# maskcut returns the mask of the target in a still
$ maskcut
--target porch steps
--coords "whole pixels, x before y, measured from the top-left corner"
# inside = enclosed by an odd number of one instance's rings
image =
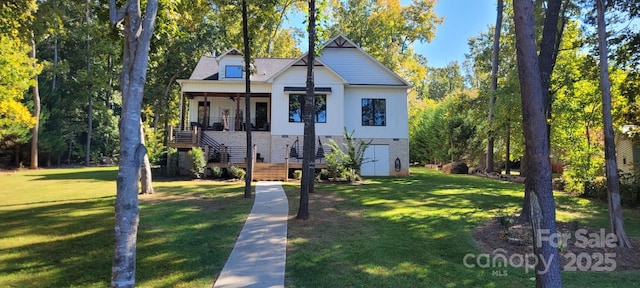
[[[261,163],[259,162],[255,164],[253,171],[253,181],[286,181],[287,173],[286,165],[283,163]]]

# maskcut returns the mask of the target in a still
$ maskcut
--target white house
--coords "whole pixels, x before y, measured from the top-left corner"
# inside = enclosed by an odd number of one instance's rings
[[[639,129],[634,125],[624,125],[615,136],[616,155],[617,169],[629,174],[635,174],[639,170],[640,164],[640,147],[637,143],[637,138],[635,142],[633,130]]]
[[[259,162],[276,164],[288,162],[295,167],[302,153],[303,128],[301,102],[306,90],[306,55],[296,59],[256,58],[252,64],[250,119],[245,119],[245,73],[242,53],[234,48],[217,57],[206,56],[201,58],[189,79],[179,80],[183,96],[180,129],[171,133],[173,140],[171,146],[181,149],[190,149],[190,145],[198,145],[206,148],[213,162],[232,163],[243,163],[246,151],[246,129],[251,129]],[[323,46],[314,65],[316,100],[316,127],[317,142],[323,151],[318,151],[317,167],[322,167],[324,151],[329,151],[327,144],[330,138],[342,143],[344,128],[355,133],[356,138],[372,142],[364,156],[374,161],[363,164],[361,170],[362,176],[407,176],[409,160],[407,94],[411,85],[344,36],[337,36]],[[191,131],[193,138],[183,136]]]

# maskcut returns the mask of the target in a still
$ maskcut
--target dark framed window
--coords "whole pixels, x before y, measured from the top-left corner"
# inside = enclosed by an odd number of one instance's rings
[[[303,111],[305,99],[306,94],[289,94],[289,122],[304,122],[303,117]],[[326,94],[315,94],[315,123],[326,123]]]
[[[242,78],[243,70],[242,66],[236,65],[229,65],[225,66],[225,77],[228,78]]]
[[[374,99],[366,98],[362,100],[362,126],[386,126],[386,99]]]

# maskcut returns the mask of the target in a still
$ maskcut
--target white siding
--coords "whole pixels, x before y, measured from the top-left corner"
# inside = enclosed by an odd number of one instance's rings
[[[626,173],[633,173],[633,168],[634,163],[633,154],[633,144],[631,140],[627,136],[617,135],[616,144],[616,158],[618,168],[617,169],[621,170]]]
[[[345,92],[345,124],[349,132],[355,130],[355,137],[360,138],[397,138],[404,139],[408,138],[408,114],[406,89],[377,87],[347,87]],[[386,99],[386,126],[362,126],[362,99],[369,98]]]
[[[287,71],[278,76],[274,81],[272,91],[272,135],[298,135],[303,134],[304,127],[304,123],[289,123],[289,96],[290,92],[285,92],[284,87],[306,87],[306,67],[293,66]],[[344,87],[342,80],[330,71],[323,67],[317,67],[314,72],[314,78],[315,87],[327,87],[331,88],[331,93],[317,92],[319,94],[327,94],[327,123],[316,123],[316,135],[342,135],[344,123],[344,105],[343,101]],[[297,93],[305,93],[303,92],[294,92]]]
[[[351,84],[400,85],[407,85],[378,62],[365,55],[358,48],[327,48],[323,50],[319,59],[328,66],[345,79]]]

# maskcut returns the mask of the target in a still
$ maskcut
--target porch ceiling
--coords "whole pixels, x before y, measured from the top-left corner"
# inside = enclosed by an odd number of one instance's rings
[[[195,97],[226,97],[224,98],[232,97],[241,96],[239,97],[244,97],[245,93],[244,92],[240,93],[216,92],[184,92],[185,97],[192,99]],[[266,98],[270,98],[272,94],[268,93],[251,93],[251,97]]]

